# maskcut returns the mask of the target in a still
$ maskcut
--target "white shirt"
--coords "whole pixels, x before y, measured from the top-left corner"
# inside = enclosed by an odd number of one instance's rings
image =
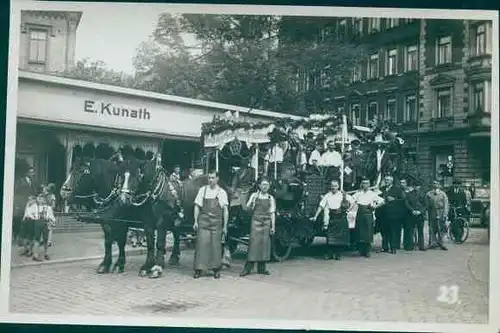
[[[269,213],[271,213],[271,214],[276,212],[276,206],[274,197],[271,195],[262,193],[259,191],[260,192],[256,192],[252,193],[247,203],[247,206],[252,208],[253,209],[255,204],[255,200],[257,199],[270,200],[270,204]]]
[[[39,204],[35,202],[32,202],[28,203],[25,210],[24,219],[36,220],[43,219],[44,219],[48,221],[55,222],[56,220],[53,211],[52,207],[47,205],[39,205]]]
[[[324,166],[332,166],[337,167],[341,166],[342,162],[342,158],[341,154],[336,151],[332,152],[328,151],[321,156],[320,162],[319,160],[319,165]]]
[[[356,192],[353,196],[353,198],[356,204],[363,205],[368,206],[366,205],[371,205],[378,206],[382,204],[384,200],[375,193],[375,192],[371,190],[365,191],[361,190]]]
[[[319,207],[323,209],[333,209],[331,210],[340,209],[343,198],[343,194],[340,191],[335,194],[331,193],[333,192],[328,192],[328,193],[324,195],[320,202]],[[351,206],[354,202],[352,196],[348,195],[346,195],[346,199],[349,203]]]
[[[221,188],[222,187],[217,186],[213,189],[209,187],[211,186],[206,185],[206,186],[201,187],[196,196],[194,203],[201,208],[203,207],[203,202],[205,198],[208,199],[213,199],[217,198],[218,202],[221,207],[227,207],[228,205],[228,197],[226,191]]]
[[[321,161],[322,160],[321,155],[317,149],[313,150],[310,156],[309,161],[308,160],[309,165],[313,165],[313,160],[316,160],[318,163],[318,165]]]
[[[274,163],[275,162],[279,163],[283,162],[284,158],[284,150],[280,146],[276,146],[269,150],[269,151],[264,159],[270,163]]]

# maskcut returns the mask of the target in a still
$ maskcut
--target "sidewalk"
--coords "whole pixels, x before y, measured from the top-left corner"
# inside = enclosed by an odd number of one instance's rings
[[[53,245],[48,250],[51,261],[36,262],[29,258],[20,255],[22,251],[18,246],[12,246],[11,267],[13,268],[45,264],[67,262],[103,258],[104,254],[104,238],[102,231],[91,232],[53,233]],[[139,255],[146,254],[146,247],[137,248],[127,245],[126,250],[127,255]],[[171,247],[173,243],[172,235],[170,233],[167,237],[167,247]],[[118,253],[117,243],[113,243],[113,254],[115,258]]]

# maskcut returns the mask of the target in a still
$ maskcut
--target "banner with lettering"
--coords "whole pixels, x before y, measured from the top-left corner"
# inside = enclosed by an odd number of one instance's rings
[[[237,140],[242,141],[249,145],[252,144],[259,144],[266,143],[270,142],[269,135],[270,129],[268,127],[260,129],[250,129],[252,130],[239,129],[235,131],[228,130],[219,134],[204,136],[204,147],[219,147],[223,146],[228,143]]]

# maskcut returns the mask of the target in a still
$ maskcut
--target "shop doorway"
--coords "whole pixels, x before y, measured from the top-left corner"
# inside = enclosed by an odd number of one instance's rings
[[[187,173],[187,170],[195,166],[196,162],[200,157],[200,146],[199,142],[184,141],[178,140],[164,140],[162,143],[162,150],[161,148],[163,166],[169,173],[173,170],[174,166],[179,165],[182,173]]]

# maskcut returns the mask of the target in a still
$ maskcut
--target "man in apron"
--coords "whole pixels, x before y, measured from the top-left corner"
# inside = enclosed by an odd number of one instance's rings
[[[331,182],[331,191],[326,194],[322,199],[312,221],[316,221],[320,213],[323,211],[323,230],[325,231],[327,240],[327,251],[325,254],[325,259],[328,260],[335,258],[335,260],[340,260],[342,250],[349,246],[350,242],[349,225],[347,219],[347,212],[354,202],[352,197],[344,193],[339,190],[339,182],[335,180]]]
[[[194,221],[193,229],[197,232],[194,261],[194,279],[199,278],[204,270],[213,270],[215,279],[220,278],[220,274],[222,263],[222,240],[226,237],[229,214],[227,193],[218,184],[219,177],[217,172],[213,171],[208,174],[208,179],[209,185],[201,187],[195,199],[194,216]]]
[[[252,212],[251,226],[249,244],[248,248],[247,261],[240,276],[245,276],[251,273],[255,262],[257,262],[257,273],[263,275],[270,275],[266,268],[266,262],[270,261],[271,255],[271,237],[274,233],[275,227],[276,204],[273,196],[269,194],[270,183],[267,178],[262,178],[259,183],[259,191],[252,193],[246,205],[248,210]]]
[[[370,183],[369,179],[363,178],[361,182],[361,189],[354,194],[353,197],[354,201],[357,206],[357,210],[354,233],[358,248],[361,255],[366,257],[370,257],[371,245],[373,241],[374,227],[374,210],[378,207],[383,204],[383,199],[375,192],[369,189]]]

